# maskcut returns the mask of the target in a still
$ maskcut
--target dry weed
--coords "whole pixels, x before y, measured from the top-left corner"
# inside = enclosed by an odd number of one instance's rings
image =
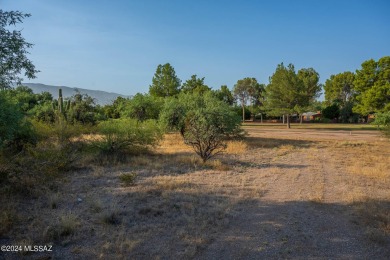
[[[193,185],[189,182],[186,179],[172,176],[160,176],[152,178],[152,179],[154,183],[154,187],[155,187],[159,190],[167,191],[180,190],[193,187]]]
[[[212,161],[208,161],[207,160],[206,165],[211,167],[213,169],[217,171],[229,171],[230,169],[229,165],[223,163],[219,160],[210,160]]]
[[[181,135],[177,133],[174,133],[170,134],[166,134],[160,144],[157,150],[163,152],[161,153],[174,154],[182,152],[192,152],[192,150],[190,146],[185,145],[185,144]]]
[[[277,153],[278,156],[282,156],[286,155],[295,149],[296,148],[292,145],[281,145],[278,150]]]
[[[230,141],[228,142],[227,143],[227,148],[225,149],[225,153],[229,154],[240,155],[238,154],[243,154],[247,151],[248,147],[247,143],[243,141]]]

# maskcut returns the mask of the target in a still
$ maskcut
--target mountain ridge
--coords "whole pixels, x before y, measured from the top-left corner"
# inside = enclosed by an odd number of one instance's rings
[[[81,88],[75,88],[64,86],[58,86],[48,85],[40,83],[23,83],[20,85],[26,86],[32,89],[34,93],[38,94],[46,91],[52,94],[53,98],[58,98],[58,90],[62,88],[62,93],[64,98],[68,98],[75,94],[77,90],[82,94],[86,94],[91,97],[95,99],[96,104],[103,105],[111,104],[117,97],[129,98],[130,96],[120,94],[116,93],[99,90],[93,90]]]

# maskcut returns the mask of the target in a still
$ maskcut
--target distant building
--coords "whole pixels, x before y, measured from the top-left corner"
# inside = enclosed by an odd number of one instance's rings
[[[307,122],[309,121],[313,121],[322,117],[322,113],[319,111],[315,112],[306,112],[302,114],[302,120]]]

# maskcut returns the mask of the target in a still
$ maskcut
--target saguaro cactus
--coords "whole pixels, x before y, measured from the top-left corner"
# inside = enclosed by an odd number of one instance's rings
[[[69,99],[64,105],[64,103],[62,93],[62,89],[59,89],[59,97],[57,101],[55,99],[52,104],[54,112],[55,111],[57,111],[57,113],[65,117],[66,117],[66,112],[70,110],[70,106],[71,104]]]

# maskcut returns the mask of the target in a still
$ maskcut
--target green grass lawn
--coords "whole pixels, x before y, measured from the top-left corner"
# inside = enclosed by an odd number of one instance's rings
[[[378,130],[377,126],[376,125],[366,124],[353,124],[331,123],[301,123],[303,124],[295,123],[291,123],[291,128],[294,129],[307,129],[330,130],[342,130],[346,131],[367,130]],[[246,122],[242,124],[245,127],[263,127],[267,128],[270,127],[280,129],[286,128],[286,124],[276,123],[264,123],[256,122],[252,123],[250,122]]]

